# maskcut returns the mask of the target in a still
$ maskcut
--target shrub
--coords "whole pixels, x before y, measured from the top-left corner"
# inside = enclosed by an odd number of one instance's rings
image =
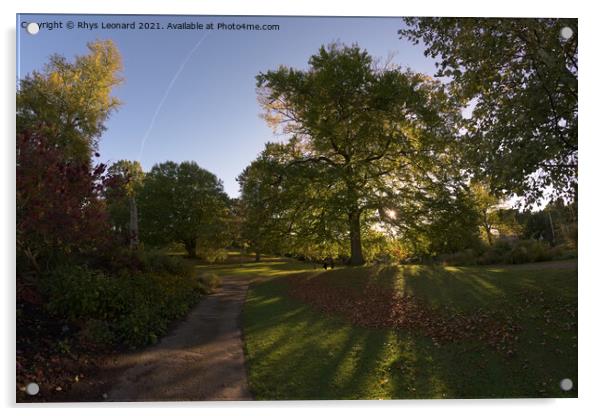
[[[102,271],[92,270],[84,266],[76,266],[64,265],[59,267],[42,282],[49,299],[47,306],[52,313],[74,321],[80,319],[109,319],[113,317],[107,315],[108,309],[106,303],[111,302],[116,293],[116,280],[108,278]]]
[[[211,273],[207,273],[199,276],[199,288],[201,289],[202,293],[207,294],[214,293],[221,283],[221,280],[218,275]]]
[[[578,257],[577,252],[577,250],[566,250],[559,255],[558,259],[560,260],[575,259]]]
[[[95,319],[89,319],[82,327],[79,334],[80,339],[84,342],[102,346],[109,346],[115,343],[116,339],[115,333],[108,322]]]
[[[199,257],[206,262],[210,264],[217,263],[221,263],[225,262],[228,258],[228,254],[227,250],[223,249],[206,249],[201,252]]]
[[[122,269],[117,275],[109,275],[103,271],[91,269],[85,266],[61,266],[45,279],[44,285],[49,301],[46,307],[53,315],[67,319],[83,328],[82,336],[94,339],[102,344],[108,340],[125,344],[133,347],[155,342],[166,329],[169,322],[185,315],[194,302],[198,299],[199,287],[193,275],[179,262],[152,257],[142,262],[143,266],[156,271],[133,273],[127,269]],[[183,274],[173,274],[178,269],[187,271]]]
[[[180,257],[167,255],[157,251],[133,251],[123,248],[106,253],[88,263],[91,268],[104,270],[108,274],[121,274],[125,272],[128,274],[149,273],[158,274],[172,274],[190,277],[195,276],[195,269],[192,263]]]
[[[447,265],[474,265],[472,264],[484,265],[505,263],[516,264],[545,261],[556,259],[558,260],[576,258],[577,256],[576,250],[572,250],[569,246],[565,245],[550,247],[547,242],[532,239],[528,240],[521,240],[513,242],[502,240],[497,241],[487,250],[483,252],[480,256],[476,256],[475,252],[470,249],[451,254],[440,255],[437,260]]]
[[[496,240],[489,250],[486,251],[491,251],[500,256],[505,256],[512,251],[513,247],[513,245],[511,241],[505,240]]]
[[[549,255],[551,259],[560,260],[564,260],[577,258],[577,251],[573,245],[571,241],[567,243],[563,244],[552,247],[549,250]]]
[[[551,255],[548,244],[537,240],[522,240],[517,242],[509,253],[507,259],[509,263],[516,264],[551,260]]]
[[[459,265],[475,265],[477,260],[475,251],[472,249],[466,249],[464,250],[450,254],[444,254],[439,256],[437,259],[445,265],[450,265],[454,266]]]
[[[139,255],[142,260],[142,268],[144,272],[163,274],[170,274],[192,278],[195,274],[195,269],[192,263],[181,258],[162,254],[156,252],[140,253]]]
[[[488,250],[479,257],[478,257],[476,261],[478,265],[488,265],[493,264],[504,263],[506,258],[504,255],[499,253],[492,249]]]

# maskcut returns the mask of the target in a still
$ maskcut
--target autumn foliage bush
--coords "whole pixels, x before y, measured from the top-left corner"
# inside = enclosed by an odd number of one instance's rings
[[[95,253],[107,248],[110,243],[111,235],[105,205],[101,195],[106,188],[113,186],[113,179],[105,174],[105,164],[91,166],[89,162],[67,158],[63,151],[44,135],[34,131],[28,131],[17,135],[16,204],[17,224],[17,254],[18,270],[22,274],[32,271],[38,274],[48,270],[68,258]]]

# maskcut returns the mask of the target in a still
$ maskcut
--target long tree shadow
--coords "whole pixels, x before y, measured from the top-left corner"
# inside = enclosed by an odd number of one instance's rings
[[[558,381],[566,376],[576,381],[576,315],[567,316],[565,320],[546,321],[541,313],[546,311],[551,301],[559,297],[570,300],[573,296],[572,286],[577,281],[550,270],[541,276],[528,269],[508,271],[502,268],[445,268],[428,266],[403,268],[385,267],[340,269],[326,272],[297,274],[295,278],[323,281],[330,286],[342,285],[361,294],[371,284],[419,297],[435,308],[453,306],[467,311],[483,308],[495,315],[496,308],[516,305],[516,316],[529,317],[511,357],[504,355],[473,338],[440,345],[417,331],[366,328],[354,326],[341,317],[325,314],[287,295],[287,279],[273,279],[253,287],[245,308],[246,351],[251,369],[251,387],[260,399],[466,398],[543,397],[574,397],[577,391],[563,392],[558,389]],[[541,295],[541,303],[518,304],[523,293]],[[550,353],[551,340],[557,352]],[[544,291],[541,279],[545,279]]]
[[[360,390],[350,388],[345,384],[350,372],[354,372],[355,365],[341,369],[342,365],[347,366],[357,355],[362,368],[369,368],[374,366],[367,361],[374,361],[378,355],[378,349],[383,345],[382,341],[384,332],[380,333],[352,327],[337,319],[325,318],[308,306],[295,301],[284,295],[286,283],[281,280],[271,280],[255,287],[253,293],[249,295],[245,309],[245,335],[248,364],[252,370],[250,380],[251,387],[258,398],[283,399],[324,399],[357,397]],[[299,342],[290,342],[293,336]]]
[[[412,266],[401,268],[399,278],[403,283],[405,293],[416,296],[429,302],[430,306],[439,307],[448,306],[468,310],[473,310],[479,308],[494,309],[504,302],[513,302],[519,297],[528,293],[538,293],[550,299],[570,299],[576,297],[576,270],[571,279],[567,279],[567,272],[561,269],[557,270],[538,269],[523,269],[515,267],[453,267],[431,266]]]

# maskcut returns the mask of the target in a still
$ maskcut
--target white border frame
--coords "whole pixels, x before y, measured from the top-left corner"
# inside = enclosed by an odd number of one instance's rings
[[[601,282],[596,246],[600,246],[601,229],[598,212],[602,199],[599,194],[601,176],[598,168],[602,147],[599,137],[598,109],[601,93],[599,72],[601,67],[599,37],[601,16],[591,2],[549,0],[530,3],[524,0],[506,0],[497,2],[433,0],[418,2],[388,2],[383,0],[357,1],[343,1],[307,0],[300,2],[265,0],[248,1],[242,0],[119,0],[78,0],[22,0],[10,3],[0,2],[3,37],[2,48],[2,80],[0,84],[2,100],[1,124],[6,132],[2,145],[2,202],[0,262],[4,267],[2,282],[5,338],[0,347],[3,371],[0,390],[3,404],[12,413],[40,411],[46,414],[80,414],[85,406],[85,413],[104,415],[107,411],[161,416],[166,410],[196,415],[209,411],[213,414],[237,414],[243,412],[249,415],[327,413],[342,411],[348,414],[365,415],[367,411],[397,414],[407,412],[412,414],[443,413],[447,415],[505,415],[519,411],[524,411],[566,416],[570,412],[591,413],[600,406],[599,399],[601,348],[599,327]],[[212,402],[172,403],[15,405],[15,341],[15,204],[15,102],[16,34],[15,29],[16,13],[175,14],[232,15],[401,16],[424,16],[579,17],[581,67],[579,98],[581,105],[579,220],[580,224],[579,277],[579,399],[476,400],[374,401],[217,403]]]

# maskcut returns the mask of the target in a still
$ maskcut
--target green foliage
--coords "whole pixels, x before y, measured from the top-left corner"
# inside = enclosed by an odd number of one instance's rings
[[[471,117],[463,122],[466,131],[464,159],[478,176],[490,179],[494,190],[526,197],[529,203],[534,204],[551,188],[555,195],[571,199],[576,198],[578,146],[577,140],[578,122],[578,19],[538,18],[534,19],[465,18],[405,18],[406,28],[399,31],[400,35],[416,43],[425,43],[425,54],[437,60],[439,68],[437,75],[451,78],[451,90],[460,102],[472,106]],[[565,27],[572,28],[573,36],[569,39],[563,39],[559,32]]]
[[[371,230],[363,232],[362,239],[363,252],[364,258],[367,262],[371,262],[377,260],[384,260],[387,256],[386,250],[388,246],[387,243],[387,239],[385,235],[381,233]]]
[[[425,224],[423,227],[429,240],[428,254],[451,253],[461,250],[479,249],[481,245],[478,228],[478,213],[469,193],[460,188],[453,193],[438,193],[433,201],[426,206],[433,207],[427,212],[428,217],[424,219]]]
[[[143,184],[144,174],[142,167],[139,161],[119,160],[111,165],[108,169],[108,172],[111,176],[123,178],[122,185],[123,193],[127,196],[135,196]]]
[[[112,242],[103,195],[113,186],[110,176],[105,174],[104,164],[94,166],[91,160],[108,117],[119,106],[119,101],[111,95],[112,89],[120,83],[121,58],[116,46],[110,41],[96,41],[88,44],[88,54],[76,57],[72,63],[60,55],[52,55],[43,71],[34,71],[19,80],[16,98],[17,150],[17,239],[18,280],[27,275],[36,277],[53,269],[56,265],[105,250]]]
[[[228,258],[228,250],[221,248],[216,249],[212,248],[206,248],[201,251],[199,256],[201,260],[209,264],[217,263],[221,263],[225,262]]]
[[[282,214],[287,208],[284,201],[280,196],[279,188],[275,186],[280,176],[281,167],[275,162],[261,154],[257,159],[250,164],[237,178],[240,186],[241,194],[238,204],[238,214],[242,220],[240,226],[240,237],[242,245],[248,247],[256,253],[276,252],[283,248],[283,241],[287,236],[285,231],[287,227],[286,218]]]
[[[106,196],[107,207],[111,224],[114,230],[121,238],[124,243],[128,243],[130,236],[130,227],[132,203],[132,198],[136,198],[137,194],[142,186],[144,178],[144,173],[141,165],[139,161],[120,160],[112,164],[108,169],[108,173],[119,185],[107,191]]]
[[[481,233],[485,240],[491,246],[494,242],[495,236],[500,237],[515,237],[520,235],[521,231],[520,227],[512,210],[507,210],[500,208],[503,201],[492,193],[488,184],[483,182],[476,181],[472,181],[470,185],[470,191],[474,201],[475,209],[478,214]]]
[[[477,264],[477,253],[472,249],[466,249],[464,250],[449,254],[445,254],[438,257],[438,259],[442,264],[447,265],[473,265]]]
[[[97,149],[98,138],[105,129],[105,123],[109,116],[120,104],[118,99],[110,95],[113,88],[121,83],[120,72],[122,68],[122,61],[116,46],[111,40],[87,43],[89,54],[75,57],[74,62],[69,62],[65,57],[53,54],[42,72],[36,71],[20,80],[17,93],[17,131],[21,133],[33,129],[42,129],[41,133],[49,137],[53,143],[62,149],[69,158],[89,163],[93,152]]]
[[[203,273],[199,279],[199,285],[201,292],[205,294],[209,294],[215,292],[218,287],[220,286],[221,282],[221,278],[217,274],[213,273]]]
[[[223,190],[222,182],[213,174],[201,168],[194,162],[185,162],[178,164],[171,161],[155,165],[146,175],[138,199],[138,207],[140,218],[140,234],[142,241],[154,245],[165,245],[176,242],[183,242],[189,255],[193,257],[197,255],[197,249],[216,249],[224,247],[229,241],[227,220],[229,199]]]
[[[508,258],[513,246],[511,242],[507,240],[496,240],[492,246],[488,247],[486,251],[477,259],[477,264],[495,264],[508,263]]]
[[[514,264],[534,262],[550,260],[552,255],[549,251],[549,245],[544,242],[536,240],[523,240],[516,243],[508,255],[508,262]]]
[[[88,319],[83,325],[78,335],[80,339],[86,343],[89,343],[104,347],[112,346],[116,343],[115,334],[109,323],[103,320],[93,319]]]
[[[492,246],[480,251],[469,249],[454,253],[437,256],[437,260],[446,265],[466,265],[513,264],[518,264],[538,262],[553,260],[562,260],[576,258],[576,252],[569,247],[560,245],[552,247],[545,241],[535,240],[531,239],[529,240],[518,240],[514,241],[504,240],[497,240]]]
[[[404,257],[419,257],[424,259],[443,254],[450,254],[467,249],[480,250],[482,243],[479,233],[480,216],[472,193],[463,183],[431,183],[427,189],[415,194],[414,198],[408,199],[402,208],[396,211],[396,215],[402,222],[403,226],[397,234],[397,239],[404,248]]]
[[[195,269],[193,264],[178,257],[164,254],[160,251],[146,250],[139,250],[133,251],[120,247],[93,259],[89,259],[88,264],[91,268],[102,269],[106,274],[115,275],[124,272],[136,274],[138,273],[171,274],[188,277],[193,277],[195,274]]]
[[[193,264],[180,258],[173,256],[165,255],[158,252],[148,251],[139,251],[134,254],[140,259],[142,266],[141,271],[149,273],[160,274],[167,274],[189,278],[195,277],[195,269]]]
[[[163,256],[147,254],[139,258],[140,262],[136,264],[136,271],[124,268],[112,275],[84,266],[61,266],[45,279],[44,286],[48,299],[47,308],[52,314],[83,326],[82,336],[102,344],[118,342],[133,347],[155,342],[164,332],[171,321],[183,316],[198,298],[199,290],[195,277],[189,266],[179,260]]]
[[[575,202],[568,204],[561,200],[557,200],[548,204],[544,210],[533,212],[522,213],[518,215],[518,220],[522,223],[523,231],[523,238],[528,239],[543,239],[552,245],[563,244],[576,248],[577,246],[577,205]]]
[[[294,249],[310,244],[312,251],[321,251],[328,245],[346,244],[351,264],[362,264],[365,260],[362,237],[365,231],[378,222],[385,221],[381,213],[388,209],[402,209],[421,192],[429,193],[429,186],[445,186],[460,179],[461,174],[454,166],[454,151],[456,134],[453,127],[460,115],[458,108],[449,98],[443,85],[424,75],[390,66],[378,68],[370,55],[356,45],[349,46],[334,44],[322,48],[309,59],[309,70],[302,70],[283,67],[257,75],[259,99],[265,110],[265,120],[276,129],[291,136],[287,144],[268,143],[265,150],[241,176],[242,203],[247,213],[251,237],[261,240],[263,245],[275,233]],[[399,215],[390,225],[398,228],[415,221],[413,217]]]
[[[115,295],[115,280],[108,277],[100,271],[91,270],[83,266],[73,266],[63,265],[55,270],[44,282],[49,298],[48,308],[52,312],[72,320],[76,320],[83,317],[90,319],[110,319],[114,316],[106,316],[107,308],[105,304]]]

